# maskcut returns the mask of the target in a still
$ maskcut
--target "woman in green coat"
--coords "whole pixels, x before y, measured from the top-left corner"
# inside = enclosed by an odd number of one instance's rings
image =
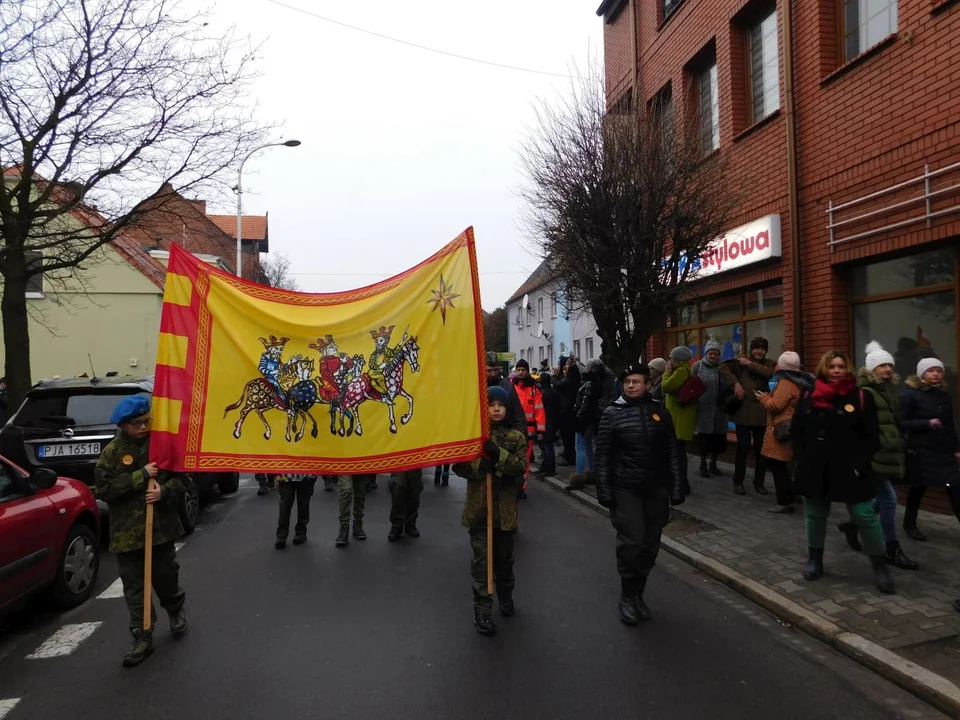
[[[694,354],[688,347],[680,346],[672,350],[664,372],[661,388],[662,393],[665,398],[665,405],[672,418],[677,439],[677,452],[680,477],[685,496],[691,493],[687,472],[687,464],[686,443],[693,440],[697,413],[697,403],[680,404],[677,399],[677,394],[692,374],[690,364]]]

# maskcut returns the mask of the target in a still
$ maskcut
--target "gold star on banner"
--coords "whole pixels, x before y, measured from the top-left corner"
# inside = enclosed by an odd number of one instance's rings
[[[455,308],[453,300],[461,296],[452,292],[453,288],[452,283],[449,287],[441,274],[440,281],[439,290],[432,290],[433,298],[426,302],[433,305],[433,311],[440,310],[443,324],[445,325],[446,315],[447,308]]]

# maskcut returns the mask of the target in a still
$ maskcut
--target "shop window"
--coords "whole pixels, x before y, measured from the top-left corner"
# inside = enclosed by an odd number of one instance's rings
[[[712,326],[704,328],[702,332],[702,344],[706,344],[712,338],[721,344],[721,360],[726,361],[744,355],[742,323],[729,324]]]
[[[744,354],[748,350],[750,341],[757,337],[764,337],[768,342],[768,357],[775,361],[787,349],[792,350],[796,348],[787,348],[785,344],[785,332],[782,314],[781,316],[748,321],[744,335]]]
[[[843,61],[847,62],[873,47],[898,30],[897,0],[842,0],[840,21],[843,56]]]
[[[747,69],[748,107],[750,125],[757,123],[780,108],[779,84],[778,33],[777,13],[775,7],[750,25],[747,30],[748,55],[746,65]]]
[[[862,298],[955,283],[956,278],[956,254],[954,250],[945,249],[857,267],[852,271],[851,290],[854,298]]]
[[[741,299],[740,295],[722,297],[703,303],[700,314],[700,322],[704,324],[736,319],[742,317]]]
[[[745,300],[745,313],[747,317],[773,313],[782,314],[783,310],[783,297],[782,286],[774,286],[774,287],[755,290],[747,293]]]
[[[699,356],[699,330],[680,330],[682,331],[672,332],[667,334],[667,338],[665,354],[669,354],[670,350],[679,346],[685,346],[689,348],[696,358]]]

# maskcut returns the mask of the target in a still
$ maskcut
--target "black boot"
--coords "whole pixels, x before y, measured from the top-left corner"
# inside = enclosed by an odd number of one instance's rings
[[[181,608],[179,610],[173,611],[168,613],[169,617],[172,636],[176,639],[178,639],[184,636],[187,630],[187,621],[184,610],[185,609]]]
[[[879,556],[871,556],[871,562],[874,573],[874,578],[877,589],[882,593],[891,595],[894,591],[894,584],[887,565],[886,555]]]
[[[368,481],[367,490],[370,491],[377,490],[378,486],[376,476],[375,476]]]
[[[305,530],[301,532],[295,532],[293,540],[293,544],[298,546],[306,543],[307,539],[306,531]]]
[[[353,527],[353,537],[358,540],[362,541],[367,539],[367,535],[364,531],[362,521],[354,520]]]
[[[625,624],[633,626],[638,624],[640,620],[640,615],[636,603],[636,598],[623,595],[621,595],[618,607],[619,617]]]
[[[404,530],[407,535],[413,538],[420,538],[420,532],[417,527],[415,523],[408,523],[404,526]]]
[[[896,541],[887,542],[886,553],[886,557],[887,563],[901,569],[910,570],[919,570],[919,565],[903,553],[900,543]]]
[[[699,476],[702,478],[709,478],[709,472],[706,459],[702,458],[700,463],[699,470]]]
[[[498,595],[499,609],[501,616],[508,617],[515,615],[515,607],[512,595],[512,591],[498,591],[497,594]]]
[[[349,531],[350,527],[349,524],[341,524],[340,527],[339,533],[335,542],[335,547],[344,547],[348,545],[349,541]]]
[[[845,536],[846,542],[853,550],[858,551],[863,549],[858,537],[858,529],[855,523],[849,521],[840,524],[838,528]]]
[[[441,486],[444,487],[448,487],[449,485],[449,473],[443,473],[443,474],[441,478]]]
[[[324,476],[323,480],[324,486],[323,488],[325,492],[332,492],[334,489],[334,480]]]
[[[388,541],[393,542],[400,540],[403,536],[404,529],[402,525],[392,525],[390,531],[388,535]]]
[[[154,648],[152,636],[152,631],[147,631],[140,629],[133,631],[133,646],[129,652],[125,654],[122,663],[123,667],[133,667],[138,665],[148,656],[153,652]]]
[[[803,574],[804,579],[811,581],[819,579],[822,575],[824,571],[823,562],[824,548],[808,548],[808,563]]]
[[[709,472],[713,475],[718,476],[722,476],[723,472],[719,468],[715,458],[710,464],[709,468]]]
[[[904,532],[907,536],[916,541],[922,542],[927,540],[927,537],[918,529],[917,525],[918,507],[912,507],[908,505],[905,510],[903,525]]]
[[[492,636],[496,634],[496,627],[491,613],[487,611],[475,611],[475,617],[474,624],[479,634]]]

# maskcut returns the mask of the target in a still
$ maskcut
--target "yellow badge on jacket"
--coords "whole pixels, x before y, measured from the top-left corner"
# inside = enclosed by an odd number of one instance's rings
[[[655,413],[652,415],[653,420],[659,422],[661,418],[660,418],[659,414]]]
[[[853,405],[851,404],[847,404],[844,406],[844,410],[848,413],[853,413],[855,409]]]
[[[124,466],[131,466],[134,462],[134,456],[127,454],[122,457],[121,461]]]

